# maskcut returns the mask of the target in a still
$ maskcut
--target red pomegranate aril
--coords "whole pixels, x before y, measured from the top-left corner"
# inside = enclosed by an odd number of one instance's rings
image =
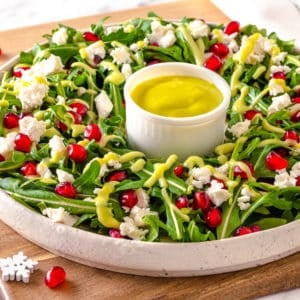
[[[288,164],[288,161],[280,155],[275,151],[271,151],[266,157],[266,166],[269,170],[276,171],[274,170],[279,170],[287,168]]]
[[[82,116],[78,113],[74,111],[69,111],[69,112],[73,117],[74,120],[74,124],[81,124],[82,122]]]
[[[110,229],[108,232],[109,236],[115,238],[125,238],[121,235],[120,230],[116,229],[115,229]]]
[[[82,116],[82,117],[86,115],[88,111],[88,107],[85,105],[79,102],[75,102],[71,104],[70,105],[70,106],[74,111]]]
[[[78,144],[70,144],[67,149],[68,150],[68,154],[71,160],[72,160],[75,162],[80,163],[86,160],[87,156],[87,150],[82,146]]]
[[[299,103],[300,105],[300,97],[299,96],[295,96],[297,97],[294,97],[291,99],[292,103],[297,104]]]
[[[218,43],[213,44],[210,48],[210,52],[211,52],[221,58],[225,58],[229,53],[229,49],[227,45],[223,43],[218,42]]]
[[[221,60],[217,55],[213,54],[207,58],[204,64],[205,67],[213,71],[218,71],[222,66],[223,65]]]
[[[175,175],[175,176],[180,177],[182,177],[184,173],[184,166],[182,165],[177,165],[174,169],[173,171]]]
[[[20,151],[25,153],[29,153],[31,149],[31,146],[32,142],[28,135],[22,133],[18,133],[15,138],[15,150]]]
[[[285,80],[286,78],[285,74],[282,72],[279,71],[274,73],[273,72],[272,77],[275,79],[280,79]]]
[[[86,125],[86,127],[84,133],[84,137],[90,140],[100,141],[101,137],[102,137],[102,133],[99,126],[97,124],[93,123]]]
[[[87,31],[83,33],[83,37],[86,41],[95,42],[99,40],[99,38],[95,33],[88,31]]]
[[[297,177],[296,178],[296,186],[300,186],[300,176],[299,176]]]
[[[5,161],[5,157],[1,154],[0,155],[0,162],[1,162]]]
[[[211,206],[211,200],[207,193],[203,191],[198,191],[194,193],[193,198],[193,208],[196,209],[200,209],[205,213],[210,210]]]
[[[253,232],[257,232],[261,231],[261,229],[259,225],[255,224],[254,224],[250,226],[251,231]]]
[[[108,181],[118,181],[120,182],[126,179],[128,176],[126,171],[116,171],[112,172],[112,173],[108,175],[107,180]]]
[[[240,23],[236,21],[232,21],[228,23],[224,29],[224,33],[226,33],[228,35],[233,34],[231,33],[239,32],[240,28]]]
[[[31,162],[27,162],[22,166],[21,170],[21,174],[24,176],[37,175],[37,164],[35,162],[29,161]]]
[[[245,235],[253,232],[252,231],[248,226],[243,226],[239,227],[235,232],[234,235],[237,236]]]
[[[241,179],[249,179],[248,174],[237,165],[234,168],[234,176],[237,177],[239,176]],[[251,175],[255,174],[254,173],[254,167],[252,163],[248,161],[244,160],[243,159],[243,163],[245,163],[248,167],[250,171]]]
[[[291,121],[296,123],[299,122],[300,122],[300,110],[296,111],[291,117]]]
[[[297,144],[299,141],[299,136],[296,130],[290,130],[286,131],[283,137],[283,140],[291,140],[296,142]]]
[[[54,266],[47,272],[45,277],[44,280],[45,284],[50,288],[54,288],[60,285],[65,282],[66,277],[66,273],[64,269],[62,267],[58,266]]]
[[[215,208],[211,208],[207,213],[205,217],[205,220],[208,226],[208,227],[212,228],[216,228],[217,227],[221,224],[222,220],[221,210],[217,207],[213,207]]]
[[[259,114],[263,116],[263,113],[261,111],[253,109],[249,110],[247,110],[244,114],[245,119],[250,120],[252,120],[255,116]]]
[[[7,112],[9,113],[6,113],[3,119],[3,124],[6,129],[10,129],[17,128],[19,125],[19,116],[12,112]]]
[[[135,191],[131,189],[128,190],[124,191],[123,191],[120,196],[120,201],[123,207],[124,206],[130,208],[134,207],[137,204],[138,200],[137,196]]]
[[[54,190],[55,192],[56,193],[64,197],[69,198],[74,198],[76,194],[76,190],[73,184],[69,182],[62,182],[57,184]]]
[[[158,42],[153,42],[149,45],[156,47],[160,46],[159,45]]]
[[[189,201],[187,196],[185,195],[181,195],[183,196],[180,196],[177,198],[175,203],[176,207],[180,209],[189,207]]]
[[[148,66],[160,63],[161,61],[157,59],[153,59],[155,60],[150,60],[152,61],[147,62],[147,66]]]
[[[100,56],[96,54],[97,55],[94,55],[93,59],[93,63],[96,65],[98,65],[102,60],[101,56]]]
[[[23,75],[23,71],[30,69],[30,67],[18,67],[20,68],[16,68],[13,72],[13,76],[18,77],[16,78],[21,78]]]
[[[213,176],[211,177],[211,181],[212,181],[213,180],[217,181],[217,182],[222,184],[223,186],[222,187],[223,189],[227,189],[227,187],[224,181],[224,180],[221,179]],[[211,186],[211,182],[208,184],[210,186]]]

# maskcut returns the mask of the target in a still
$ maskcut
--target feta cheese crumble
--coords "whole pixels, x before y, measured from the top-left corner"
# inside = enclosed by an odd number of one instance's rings
[[[272,97],[272,102],[268,109],[268,114],[271,114],[276,112],[282,109],[287,107],[292,104],[290,96],[286,93],[283,94],[283,95]]]
[[[192,20],[188,25],[190,31],[193,38],[196,39],[197,39],[204,36],[208,36],[209,32],[210,32],[210,28],[209,27],[206,23],[201,20]]]
[[[157,43],[160,47],[165,48],[167,48],[173,45],[176,41],[176,37],[175,35],[173,26],[170,24],[165,25],[165,26],[160,23],[160,22],[156,20],[151,23],[151,27],[152,33],[148,35],[148,40],[149,38],[150,43]]]
[[[20,132],[29,136],[32,142],[38,143],[40,140],[41,136],[45,133],[46,129],[46,122],[37,120],[36,118],[29,116],[27,116],[19,120],[19,122]]]
[[[212,174],[209,168],[205,167],[200,167],[202,168],[193,168],[191,171],[192,181],[192,185],[197,188],[200,189],[202,189],[204,185],[209,183],[211,178]]]
[[[284,188],[297,185],[296,184],[296,179],[290,175],[289,174],[286,170],[282,170],[275,175],[274,185],[280,188]]]
[[[222,188],[224,187],[223,183],[221,183],[216,180],[213,180],[209,183],[211,184],[206,191],[211,200],[215,205],[219,207],[220,206],[229,199],[230,195],[230,192],[226,189]]]
[[[49,218],[54,222],[57,223],[62,223],[66,225],[71,226],[78,220],[78,217],[70,214],[66,211],[65,211],[63,207],[56,208],[52,208],[48,207],[42,211],[42,214],[47,216]]]
[[[63,170],[59,169],[57,169],[56,172],[58,180],[60,183],[64,182],[68,182],[73,183],[75,180],[73,175]]]
[[[79,51],[82,58],[87,60],[90,65],[95,66],[103,59],[105,58],[106,52],[104,43],[102,41],[98,41],[94,43],[85,48],[81,48],[80,51]],[[95,57],[99,56],[100,60],[98,63],[96,59],[96,63],[95,61]]]
[[[128,63],[126,63],[122,65],[121,69],[121,73],[124,75],[125,79],[129,79],[128,78],[132,73],[132,69],[130,64]]]
[[[237,138],[241,136],[245,133],[246,133],[249,128],[251,121],[247,119],[246,120],[238,122],[235,124],[230,128],[227,130],[230,132]]]
[[[17,132],[11,132],[7,134],[6,137],[0,137],[0,154],[7,160],[9,160],[10,159],[15,147],[15,137],[17,136]]]
[[[116,47],[110,53],[113,59],[113,62],[119,65],[126,64],[130,64],[132,61],[130,54],[125,47]]]
[[[241,192],[241,196],[238,197],[237,202],[240,209],[241,210],[247,210],[250,206],[250,201],[252,197],[252,194],[250,189],[246,185],[242,188]]]
[[[57,135],[54,135],[49,141],[49,147],[51,150],[50,154],[51,158],[52,161],[57,162],[62,158],[64,158],[67,152],[67,149],[63,141],[63,138]]]
[[[67,31],[65,27],[60,27],[52,36],[52,42],[58,45],[62,45],[67,43],[68,35],[67,36]]]
[[[43,179],[50,179],[54,176],[53,175],[46,162],[42,160],[37,166],[37,172],[39,176]]]
[[[99,118],[104,118],[108,117],[111,112],[113,108],[113,106],[112,102],[110,98],[104,90],[101,93],[96,96],[94,100],[96,105],[96,107],[98,114]]]

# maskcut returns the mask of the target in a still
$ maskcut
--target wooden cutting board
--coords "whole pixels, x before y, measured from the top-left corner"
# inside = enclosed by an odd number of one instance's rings
[[[300,286],[300,253],[291,256],[266,265],[242,271],[223,274],[189,278],[154,278],[122,274],[91,268],[66,260],[39,247],[26,240],[0,221],[0,257],[11,256],[22,250],[26,256],[39,261],[39,269],[31,275],[30,283],[26,284],[19,282],[4,282],[0,280],[0,299],[67,299],[214,299],[251,299]],[[145,17],[148,11],[154,11],[164,18],[177,19],[185,16],[202,18],[209,21],[226,22],[227,18],[207,0],[185,0],[159,5],[129,10],[125,12],[116,12],[109,14],[111,23],[138,16]],[[42,35],[51,31],[57,24],[50,23],[36,26],[0,32],[0,46],[4,53],[0,58],[0,65],[21,51],[30,47],[36,42],[42,41]],[[43,282],[47,270],[56,265],[62,266],[66,270],[67,280],[63,285],[55,289],[48,289]],[[91,23],[96,23],[103,15],[97,15],[89,17],[80,18],[59,22],[78,28],[88,28]],[[22,222],[22,215],[19,220]]]

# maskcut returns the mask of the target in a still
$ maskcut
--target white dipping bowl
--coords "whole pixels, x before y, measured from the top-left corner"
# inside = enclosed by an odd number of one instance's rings
[[[126,103],[126,127],[129,145],[134,149],[144,152],[149,158],[160,158],[164,159],[170,155],[175,153],[181,161],[191,155],[208,155],[212,153],[217,145],[222,143],[224,138],[226,114],[230,101],[230,88],[224,79],[216,73],[206,68],[191,64],[175,62],[161,63],[145,67],[132,74],[126,81],[124,89],[124,95]],[[190,117],[167,117],[151,113],[143,109],[132,99],[131,94],[132,90],[138,85],[143,82],[156,77],[167,76],[171,75],[190,76],[202,79],[212,83],[219,89],[223,96],[221,103],[213,110],[203,114]]]

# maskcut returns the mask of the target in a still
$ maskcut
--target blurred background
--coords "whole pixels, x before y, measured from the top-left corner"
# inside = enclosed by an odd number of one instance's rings
[[[6,1],[2,0],[0,3],[0,31],[5,30],[55,21],[68,19],[83,16],[93,15],[99,13],[104,13],[117,10],[126,9],[171,1],[172,0],[53,0],[49,1],[35,0],[12,0]]]

